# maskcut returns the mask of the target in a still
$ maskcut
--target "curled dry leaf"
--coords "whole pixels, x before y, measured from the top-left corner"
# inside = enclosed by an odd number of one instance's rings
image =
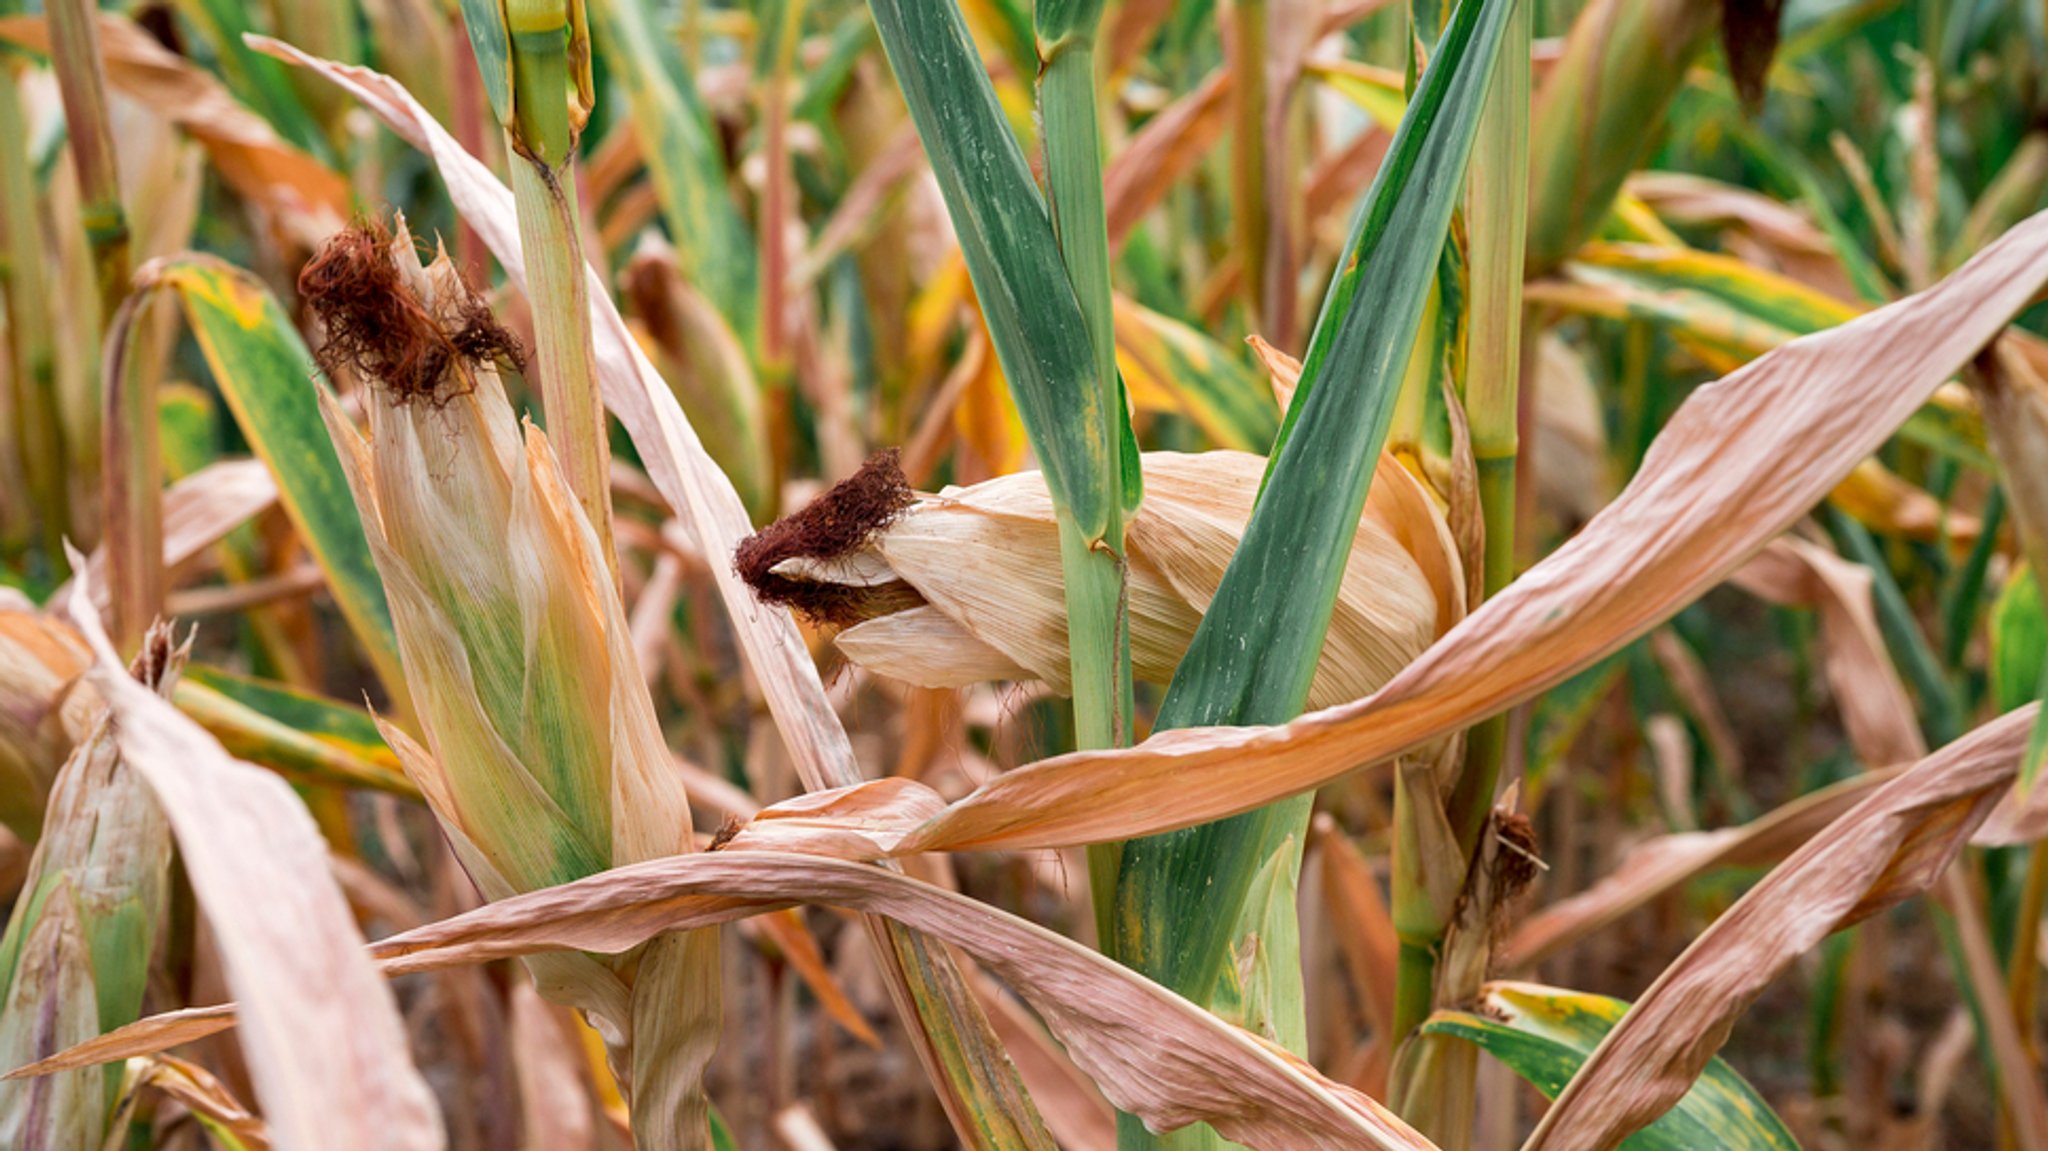
[[[4,1078],[11,1080],[51,1074],[97,1064],[153,1055],[228,1030],[237,1024],[237,1012],[235,1004],[219,1004],[154,1014],[29,1064],[8,1070]]]
[[[1827,935],[1897,904],[1932,885],[2011,786],[2037,706],[2031,705],[1990,722],[1889,780],[1813,838],[1753,888],[1669,966],[1593,1053],[1532,1134],[1523,1151],[1608,1148],[1668,1110],[1685,1092],[1725,1039],[1737,1016],[1783,970]]]
[[[1501,948],[1504,961],[1524,970],[1597,932],[1709,870],[1722,867],[1758,867],[1778,862],[1904,769],[1885,769],[1866,773],[1800,797],[1747,824],[1737,827],[1661,836],[1638,845],[1625,856],[1617,868],[1584,891],[1544,907],[1522,922]]]
[[[1569,343],[1551,332],[1540,337],[1534,384],[1534,453],[1538,504],[1569,529],[1590,519],[1613,498],[1615,483],[1611,475],[1603,401],[1583,360]]]
[[[26,845],[33,845],[40,835],[52,783],[78,740],[84,736],[98,712],[98,696],[89,688],[78,689],[79,678],[91,663],[91,654],[74,630],[61,621],[29,608],[0,610],[0,820]]]
[[[107,702],[123,760],[148,781],[172,826],[188,877],[215,935],[242,1018],[242,1043],[275,1144],[293,1151],[318,1148],[438,1151],[444,1141],[432,1098],[411,1060],[395,1001],[362,951],[364,941],[327,866],[327,851],[304,805],[280,778],[230,757],[213,738],[121,670],[86,596],[78,596],[72,604],[73,619],[97,656],[88,678]]]
[[[263,461],[252,457],[216,461],[173,484],[164,494],[162,504],[164,568],[173,572],[225,537],[232,530],[275,505],[279,496],[277,485]],[[98,605],[104,610],[108,599],[105,582],[106,560],[103,547],[94,551],[88,561]],[[52,600],[53,607],[63,602],[62,593]]]
[[[388,976],[567,948],[602,953],[627,950],[660,933],[708,926],[798,903],[830,904],[880,915],[968,951],[1027,999],[1076,1063],[1113,1103],[1162,1130],[1206,1120],[1229,1138],[1259,1148],[1310,1151],[1335,1146],[1432,1151],[1434,1146],[1368,1097],[1326,1079],[1298,1057],[1221,1019],[1085,947],[1029,922],[951,892],[879,868],[816,856],[745,850],[734,847],[653,861],[509,899],[381,941],[373,949]],[[17,1073],[39,1074],[107,1059],[153,1053],[233,1025],[232,1006],[154,1017]]]
[[[1066,608],[1059,575],[1058,529],[1042,475],[1030,471],[915,499],[880,459],[803,511],[773,525],[741,547],[740,563],[755,588],[827,622],[848,624],[835,641],[847,658],[871,670],[926,687],[955,687],[992,679],[1038,678],[1062,692],[1069,691]],[[1465,598],[1461,566],[1443,516],[1418,483],[1390,457],[1382,457],[1354,542],[1310,699],[1319,706],[1359,698],[1387,680],[1455,622]],[[1243,452],[1216,451],[1191,455],[1159,451],[1141,456],[1147,498],[1126,531],[1133,673],[1139,680],[1163,684],[1170,680],[1241,538],[1266,461]]]
[[[1325,1079],[1306,1063],[1069,939],[973,900],[878,868],[820,857],[730,849],[645,863],[505,901],[381,942],[376,949],[392,974],[566,947],[601,952],[620,950],[659,932],[702,926],[796,902],[826,903],[880,914],[968,951],[1032,1003],[1078,1064],[1116,1105],[1162,1131],[1205,1120],[1228,1138],[1266,1149],[1320,1149],[1335,1146],[1422,1149],[1432,1146],[1369,1098]]]
[[[226,1085],[203,1067],[180,1058],[164,1055],[152,1058],[138,1077],[138,1085],[151,1087],[174,1099],[199,1116],[208,1127],[223,1131],[248,1151],[268,1151],[272,1146],[267,1127],[262,1119],[251,1113]]]

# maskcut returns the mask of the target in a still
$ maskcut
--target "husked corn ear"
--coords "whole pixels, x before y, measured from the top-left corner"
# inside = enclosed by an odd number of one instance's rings
[[[321,357],[330,371],[359,377],[370,434],[360,434],[325,391],[320,398],[389,600],[409,691],[427,746],[386,723],[386,736],[429,803],[464,866],[490,900],[564,883],[605,869],[692,850],[691,814],[631,648],[625,615],[599,543],[542,432],[515,419],[494,362],[518,350],[443,255],[423,267],[401,220],[394,236],[366,227],[339,236],[301,275],[301,289],[328,329]],[[710,931],[660,937],[620,957],[544,954],[527,962],[543,994],[586,1011],[607,1041],[615,1071],[632,1096],[636,1139],[643,1148],[699,1145],[706,1117],[699,1080],[717,1021],[716,936]]]
[[[95,697],[86,730],[56,776],[41,837],[0,945],[0,1062],[11,1068],[39,1060],[139,1018],[159,921],[164,911],[171,846],[170,828],[146,782],[122,762],[106,716]],[[102,1147],[123,1066],[119,1063],[0,1083],[0,1147]],[[134,673],[167,698],[186,654],[161,624],[146,637]]]
[[[892,457],[878,457],[849,482],[743,544],[737,562],[756,592],[843,628],[834,641],[848,659],[879,673],[932,688],[993,679],[1041,679],[1061,692],[1069,691],[1066,624],[1056,522],[1042,476],[1031,471],[917,498],[909,493]],[[1462,616],[1465,599],[1462,568],[1444,518],[1420,484],[1390,457],[1382,458],[1362,517],[1309,701],[1316,708],[1356,698],[1376,689]],[[1264,458],[1239,451],[1155,452],[1142,455],[1146,500],[1127,530],[1132,660],[1136,678],[1162,684],[1171,678],[1241,539],[1264,469]]]

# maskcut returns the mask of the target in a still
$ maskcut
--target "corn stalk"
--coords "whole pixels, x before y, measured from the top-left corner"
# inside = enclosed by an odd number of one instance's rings
[[[1077,736],[1084,746],[1105,747],[1128,741],[1131,692],[1123,562],[1123,521],[1139,497],[1134,445],[1115,380],[1108,305],[1108,265],[1094,109],[1092,39],[1101,6],[1083,1],[1056,5],[1042,14],[1038,38],[1049,72],[1042,92],[1055,203],[1049,215],[957,7],[949,0],[911,18],[904,0],[870,0],[876,25],[939,181],[1000,363],[1045,476],[1059,522]],[[1114,848],[1093,854],[1091,887],[1103,891]]]
[[[326,327],[325,366],[364,381],[371,436],[357,432],[325,389],[319,398],[390,602],[407,680],[427,748],[390,723],[380,728],[437,816],[459,860],[486,897],[495,900],[693,849],[689,805],[667,752],[629,637],[609,559],[546,438],[529,424],[522,435],[497,375],[494,359],[514,346],[444,257],[423,269],[402,223],[395,236],[355,229],[333,241],[300,280]],[[585,1012],[604,1039],[614,1074],[629,1100],[636,1144],[650,1151],[705,1147],[710,1128],[701,1075],[715,1043],[719,1011],[717,935],[705,931],[664,935],[618,956],[551,953],[528,961],[542,993]]]
[[[1103,8],[1100,0],[1043,0],[1034,10],[1039,67],[1039,92],[1051,217],[1061,258],[1078,301],[1092,351],[1094,403],[1116,416],[1103,430],[1112,439],[1092,445],[1088,466],[1115,460],[1109,469],[1090,474],[1096,485],[1121,482],[1122,499],[1112,504],[1102,532],[1101,551],[1062,520],[1062,562],[1069,593],[1069,637],[1077,745],[1089,748],[1123,746],[1130,743],[1133,707],[1129,609],[1123,538],[1126,518],[1136,511],[1141,492],[1135,445],[1117,366],[1098,110],[1096,42]],[[1089,871],[1099,939],[1108,939],[1113,885],[1122,850],[1117,844],[1089,848]],[[1084,612],[1071,610],[1078,598]]]

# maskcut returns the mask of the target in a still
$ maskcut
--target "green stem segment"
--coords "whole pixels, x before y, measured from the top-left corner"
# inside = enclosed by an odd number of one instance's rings
[[[609,449],[588,318],[588,281],[572,167],[580,134],[592,102],[589,32],[582,0],[463,0],[464,21],[493,112],[507,135],[512,183],[535,333],[535,361],[550,439],[570,487],[584,509],[615,579],[617,571],[609,493]]]
[[[1039,91],[1051,216],[1062,261],[1076,295],[1092,352],[1092,388],[1102,409],[1118,417],[1102,425],[1103,437],[1091,459],[1103,462],[1087,479],[1103,491],[1109,514],[1099,540],[1089,540],[1069,518],[1061,516],[1061,550],[1067,602],[1069,646],[1077,746],[1084,748],[1124,747],[1131,739],[1133,698],[1123,540],[1125,515],[1131,503],[1121,491],[1129,426],[1115,360],[1114,322],[1095,77],[1094,37],[1102,6],[1086,2],[1078,5],[1051,3],[1039,5]],[[1121,844],[1101,844],[1089,848],[1089,871],[1099,939],[1108,940]]]
[[[1462,393],[1475,460],[1484,532],[1481,593],[1489,598],[1511,582],[1514,572],[1518,403],[1522,364],[1522,291],[1529,181],[1529,4],[1515,4],[1479,124],[1466,193],[1468,304]],[[1451,908],[1420,874],[1448,855],[1462,871],[1474,857],[1494,800],[1509,740],[1505,715],[1491,717],[1467,731],[1464,765],[1444,802],[1443,816],[1455,846],[1414,859],[1396,859],[1393,916],[1402,929],[1397,977],[1394,1042],[1404,1042],[1437,1005],[1437,965]],[[1407,788],[1398,794],[1397,823],[1419,832],[1412,822],[1435,814],[1416,810],[1419,804],[1439,802],[1434,788]],[[1410,1084],[1396,1098],[1457,1097],[1469,1084]],[[1469,1061],[1415,1060],[1408,1063],[1419,1075],[1469,1073]],[[1422,846],[1422,835],[1397,835],[1397,852]]]
[[[1267,169],[1268,91],[1266,66],[1268,30],[1266,0],[1234,0],[1228,10],[1231,63],[1235,82],[1232,87],[1233,214],[1243,296],[1255,318],[1264,319],[1267,301],[1263,298],[1272,207],[1268,201]]]

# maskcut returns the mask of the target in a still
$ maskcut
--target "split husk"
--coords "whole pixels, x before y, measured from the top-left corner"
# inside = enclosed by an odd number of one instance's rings
[[[381,726],[474,882],[489,900],[544,888],[606,869],[693,850],[688,800],[662,739],[605,557],[542,432],[528,424],[522,435],[499,377],[495,358],[517,350],[443,254],[424,267],[401,220],[393,235],[362,227],[338,237],[302,277],[302,288],[327,324],[326,363],[361,380],[370,433],[359,433],[324,390],[322,404],[389,598],[425,748],[392,723]],[[709,1136],[701,1078],[718,1020],[716,936],[701,932],[662,936],[617,956],[545,955],[528,963],[543,994],[584,1011],[605,1038],[614,1073],[631,1100],[637,1139],[647,1148],[701,1146]]]

